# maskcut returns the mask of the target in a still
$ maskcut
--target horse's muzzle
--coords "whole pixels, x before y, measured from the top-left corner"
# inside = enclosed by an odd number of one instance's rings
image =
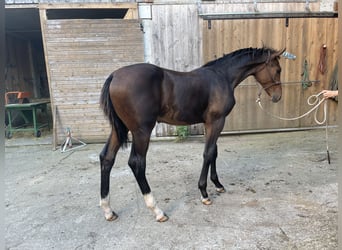
[[[277,82],[273,82],[263,87],[263,88],[271,98],[272,102],[274,103],[278,102],[281,98],[282,94],[281,83],[280,81],[275,81]]]
[[[272,101],[273,103],[277,103],[281,98],[281,95],[276,95],[275,93],[272,97]]]

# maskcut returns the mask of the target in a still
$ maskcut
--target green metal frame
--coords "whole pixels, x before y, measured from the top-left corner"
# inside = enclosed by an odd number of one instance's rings
[[[5,106],[7,115],[8,117],[8,125],[5,132],[7,138],[11,138],[13,133],[13,132],[22,131],[33,131],[36,137],[40,137],[41,134],[40,129],[44,127],[48,127],[49,130],[50,128],[50,124],[49,119],[47,119],[47,123],[43,123],[39,124],[37,121],[37,110],[41,110],[47,117],[47,104],[51,102],[48,101],[43,101],[45,102],[26,103],[22,104],[8,104]],[[24,119],[25,123],[26,124],[20,125],[22,126],[14,127],[12,124],[13,120],[12,111],[16,111],[14,110],[18,111],[19,115]],[[24,111],[31,111],[32,113],[32,122],[30,121],[30,117],[27,116]]]

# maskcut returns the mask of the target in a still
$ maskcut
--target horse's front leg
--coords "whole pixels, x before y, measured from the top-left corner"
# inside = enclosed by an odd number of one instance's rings
[[[214,183],[218,191],[224,190],[223,185],[219,182],[216,171],[216,167],[217,147],[216,143],[219,135],[223,128],[224,124],[224,117],[220,119],[213,122],[205,122],[206,136],[205,149],[203,155],[203,161],[202,168],[198,184],[199,189],[201,193],[201,200],[203,204],[208,205],[213,204],[209,197],[206,189],[207,187],[207,183],[208,173],[210,165],[212,165],[211,175],[211,179]]]
[[[212,158],[212,160],[210,164],[210,178],[211,180],[214,184],[218,193],[223,193],[225,192],[225,188],[224,187],[220,182],[217,174],[216,167],[216,160],[218,155],[217,150],[217,143],[215,146],[215,152]]]
[[[110,188],[110,174],[112,167],[114,163],[116,154],[119,148],[119,144],[117,143],[116,134],[112,132],[112,133],[100,154],[101,176],[101,184],[100,193],[101,197],[100,204],[101,208],[103,209],[106,220],[111,221],[117,219],[117,215],[112,209],[110,205],[109,186]]]

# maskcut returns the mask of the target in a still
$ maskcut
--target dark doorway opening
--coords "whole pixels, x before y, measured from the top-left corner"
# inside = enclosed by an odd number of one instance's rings
[[[23,91],[31,93],[32,98],[49,98],[50,96],[45,61],[39,13],[39,8],[16,8],[12,7],[5,9],[6,54],[5,71],[5,83],[6,91]]]

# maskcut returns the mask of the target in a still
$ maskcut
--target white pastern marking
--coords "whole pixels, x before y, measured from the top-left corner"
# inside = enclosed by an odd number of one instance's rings
[[[156,220],[158,220],[164,217],[164,213],[156,204],[156,202],[152,194],[153,193],[149,193],[149,194],[144,195],[144,199],[147,207],[152,210],[155,214],[156,216]]]
[[[100,205],[103,210],[106,216],[107,215],[112,215],[112,210],[110,206],[110,199],[108,194],[106,197],[100,200]]]

